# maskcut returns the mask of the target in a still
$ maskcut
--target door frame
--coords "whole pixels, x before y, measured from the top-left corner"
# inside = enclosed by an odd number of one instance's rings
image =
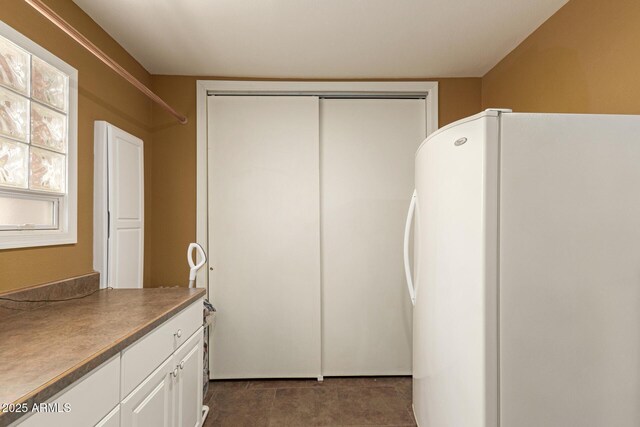
[[[197,130],[196,169],[197,180],[196,195],[196,241],[208,252],[208,166],[207,162],[208,144],[207,96],[213,94],[227,95],[280,96],[311,96],[368,97],[424,97],[426,105],[426,127],[428,136],[438,129],[438,81],[369,81],[363,82],[325,81],[261,81],[239,80],[196,80],[196,126]],[[208,262],[197,273],[196,282],[197,287],[206,289],[209,295],[208,273],[210,268]]]

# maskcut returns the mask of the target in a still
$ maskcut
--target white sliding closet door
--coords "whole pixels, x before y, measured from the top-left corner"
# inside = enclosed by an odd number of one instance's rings
[[[323,309],[323,375],[411,375],[412,307],[405,283],[403,264],[403,235],[406,212],[414,186],[414,153],[426,135],[426,120],[425,101],[416,99],[322,99],[320,110],[322,257]]]
[[[217,325],[213,332],[211,348],[211,378],[317,377],[321,374],[319,206],[319,101],[317,97],[260,96],[210,96],[208,100],[209,210],[210,298],[218,310]]]

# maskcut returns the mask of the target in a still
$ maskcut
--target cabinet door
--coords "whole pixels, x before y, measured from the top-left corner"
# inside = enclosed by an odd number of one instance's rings
[[[144,257],[144,182],[143,141],[113,126],[109,125],[107,129],[108,149],[108,202],[109,206],[108,261],[109,265],[108,274],[108,285],[119,288],[142,288]]]
[[[175,383],[174,379],[177,372],[173,357],[170,357],[132,392],[128,397],[124,399],[121,405],[121,410],[122,414],[121,423],[121,427],[131,427],[135,426],[140,427],[148,426],[159,427],[168,427],[172,426],[174,393]]]
[[[118,405],[94,427],[120,427],[120,405]]]
[[[174,364],[178,367],[179,371],[176,378],[175,397],[176,419],[176,427],[196,427],[200,425],[202,413],[203,399],[203,339],[202,328],[200,328],[191,338],[176,351],[174,358]]]

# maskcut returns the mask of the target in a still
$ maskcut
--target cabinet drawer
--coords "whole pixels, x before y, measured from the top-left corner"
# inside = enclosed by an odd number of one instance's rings
[[[202,300],[198,300],[146,335],[137,342],[122,352],[121,386],[123,399],[164,361],[202,325]]]
[[[51,399],[46,403],[57,403],[61,409],[67,403],[70,410],[69,412],[35,413],[23,421],[16,422],[22,427],[46,427],[92,426],[101,421],[119,402],[120,356],[118,355],[94,370]]]

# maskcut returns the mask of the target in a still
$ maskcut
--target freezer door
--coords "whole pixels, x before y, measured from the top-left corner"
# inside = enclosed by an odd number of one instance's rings
[[[500,259],[501,427],[640,427],[640,116],[512,114],[502,118]]]
[[[498,113],[493,112],[481,115],[445,130],[429,139],[419,151],[416,160],[417,207],[416,212],[416,302],[414,310],[414,410],[418,424],[423,427],[495,427],[497,414],[497,357],[496,292],[497,228]]]

